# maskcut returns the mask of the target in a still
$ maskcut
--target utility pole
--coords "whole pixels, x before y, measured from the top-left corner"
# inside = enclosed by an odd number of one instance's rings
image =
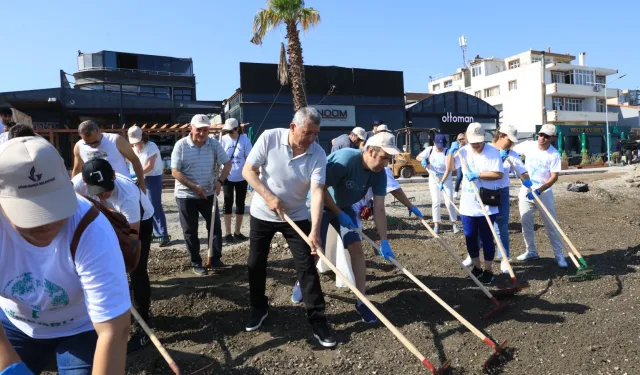
[[[542,51],[541,56],[542,56],[541,61],[542,67],[541,72],[542,70],[542,80],[541,78],[542,84],[542,124],[546,124],[547,122],[546,99],[546,92],[545,73],[546,69],[545,58],[545,51]]]

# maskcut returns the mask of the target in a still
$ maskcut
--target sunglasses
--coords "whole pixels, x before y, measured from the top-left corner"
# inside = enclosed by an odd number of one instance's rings
[[[458,138],[457,141],[462,142],[460,141],[464,141],[464,138]]]
[[[101,135],[100,139],[97,140],[92,142],[85,142],[84,141],[85,145],[92,146],[99,146],[103,138],[103,135]]]
[[[548,135],[543,133],[539,133],[538,136],[541,137],[546,138],[544,139],[548,139],[551,137]]]

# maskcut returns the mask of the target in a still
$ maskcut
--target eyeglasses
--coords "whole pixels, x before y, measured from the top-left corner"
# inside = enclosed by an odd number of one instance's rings
[[[546,138],[544,139],[548,139],[551,137],[548,135],[543,133],[539,133],[538,136],[541,137]]]
[[[462,142],[460,141],[464,141],[464,138],[458,138],[457,141]]]
[[[103,138],[103,134],[101,134],[100,139],[97,140],[92,142],[84,142],[86,146],[87,145],[92,147],[96,146],[95,147],[99,146]]]

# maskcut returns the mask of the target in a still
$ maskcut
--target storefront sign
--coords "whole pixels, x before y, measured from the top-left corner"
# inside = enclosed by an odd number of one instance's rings
[[[571,133],[599,133],[604,134],[605,130],[604,128],[588,127],[583,127],[581,128],[571,128],[569,129]]]
[[[453,114],[449,112],[444,116],[442,116],[442,122],[447,123],[447,122],[460,123],[470,123],[474,122],[474,118],[471,116],[461,116],[451,115]]]
[[[355,127],[356,125],[355,106],[326,105],[311,105],[319,111],[322,116],[322,126],[345,127]]]

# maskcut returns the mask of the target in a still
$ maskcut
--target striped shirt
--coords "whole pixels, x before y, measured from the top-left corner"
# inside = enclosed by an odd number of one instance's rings
[[[174,146],[171,157],[171,168],[180,171],[190,181],[202,187],[206,190],[206,196],[214,195],[215,182],[217,179],[216,168],[216,164],[225,164],[230,160],[223,148],[217,140],[213,138],[207,137],[205,144],[199,147],[194,144],[190,135],[179,140]],[[176,179],[175,181],[174,196],[177,198],[200,198],[196,193]]]

